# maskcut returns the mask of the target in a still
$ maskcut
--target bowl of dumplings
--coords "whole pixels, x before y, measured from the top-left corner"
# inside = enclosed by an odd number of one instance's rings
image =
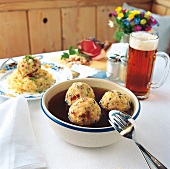
[[[128,114],[135,120],[138,116],[140,112],[140,104],[137,98],[131,91],[124,87],[120,85],[105,79],[87,78],[83,78],[81,79],[74,79],[62,82],[55,85],[48,89],[44,94],[41,99],[41,105],[42,111],[51,127],[58,137],[67,142],[74,145],[84,147],[101,147],[110,145],[120,140],[121,136],[110,124],[108,120],[110,115],[108,115],[111,110],[118,110],[124,113]]]

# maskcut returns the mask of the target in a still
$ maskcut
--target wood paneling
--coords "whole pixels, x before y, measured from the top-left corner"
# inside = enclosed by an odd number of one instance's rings
[[[153,2],[160,5],[170,8],[170,0],[154,0]]]
[[[170,9],[170,0],[154,0],[153,3],[152,8],[152,12],[162,15],[170,15],[170,11],[169,13]]]
[[[114,28],[110,28],[108,25],[109,17],[109,13],[115,9],[117,7],[115,6],[101,6],[97,8],[97,39],[104,42],[106,40],[107,40],[111,42],[115,42],[114,38],[113,37],[115,29]]]
[[[170,15],[170,8],[168,9],[167,10],[166,15]]]
[[[73,7],[94,6],[113,5],[117,5],[115,6],[122,5],[124,1],[125,0],[92,0],[94,1],[88,0],[38,0],[40,1],[34,0],[36,1],[30,0],[1,0],[0,3],[0,11],[7,11],[20,10],[24,10],[41,9],[54,8]],[[152,0],[138,0],[138,4],[151,4],[152,2]],[[129,4],[135,4],[136,2],[136,0],[127,0],[125,1]],[[7,3],[8,2],[10,3]]]
[[[160,15],[165,15],[166,13],[166,7],[156,4],[153,4],[152,8],[152,12],[155,13],[159,14]]]
[[[122,3],[125,1],[123,0],[114,0],[114,2],[110,0],[105,0],[105,2],[104,2],[100,0],[93,0],[93,2],[91,2],[88,0],[74,0],[78,5],[78,3],[81,4],[79,3],[83,4],[81,3],[88,5],[86,4],[90,5],[88,4],[95,4],[93,3],[98,4],[102,4],[106,3],[109,4],[113,3],[115,4]],[[22,1],[23,2],[29,2],[33,1],[31,2],[35,1],[33,2],[40,1],[61,1],[61,0],[0,0],[0,3],[14,3],[18,2],[17,3]],[[152,0],[138,0],[139,3],[145,3],[152,2]],[[137,1],[135,0],[126,0],[127,3],[131,3],[130,2],[134,3]],[[71,1],[73,0],[62,0],[62,1],[67,1],[65,2]]]
[[[0,0],[0,3],[17,3],[22,1],[23,2],[28,2],[33,1],[31,2],[35,1],[33,2],[40,1],[40,0],[39,0]],[[41,0],[42,1],[52,1],[50,0]],[[52,0],[54,1],[55,1],[57,0]]]
[[[8,4],[4,3],[0,4],[0,11],[7,11],[22,10],[26,10],[41,9],[56,8],[67,7],[71,7],[76,6],[76,2],[74,1],[69,1],[65,0],[55,1],[51,0],[49,1],[44,1],[26,2],[10,3]]]
[[[29,23],[30,39],[30,43],[31,53],[33,54],[37,53],[48,52],[52,51],[61,50],[61,25],[60,10],[58,9],[48,9],[46,10],[32,10],[28,12]]]
[[[142,4],[141,2],[141,4],[139,3],[135,4],[137,3],[132,4],[134,3],[130,4],[131,5],[137,8],[143,9],[147,11],[150,11],[151,9],[152,4],[150,3],[146,3]]]
[[[0,29],[1,33],[0,40],[0,57],[11,57],[28,54],[28,53],[32,54],[39,53],[68,49],[71,45],[76,48],[79,41],[91,36],[101,41],[110,41],[115,42],[113,36],[115,29],[108,26],[109,17],[108,16],[109,12],[113,11],[117,6],[122,6],[124,0],[92,0],[94,1],[86,0],[0,0]],[[157,13],[161,15],[170,15],[170,0],[125,0],[130,5],[147,10],[151,10],[151,12]]]
[[[63,49],[67,49],[72,45],[73,47],[77,47],[77,43],[81,40],[86,38],[90,36],[92,37],[96,37],[96,22],[95,7],[82,7],[78,8],[63,8],[62,11],[62,20],[63,44]]]
[[[17,56],[27,54],[30,52],[29,49],[29,45],[28,30],[27,21],[26,12],[0,12],[0,58],[4,58]]]
[[[81,6],[90,6],[88,5],[92,6],[93,5],[97,6],[101,6],[105,5],[104,6],[112,5],[119,6],[117,5],[122,5],[125,1],[125,0],[101,0],[103,1],[99,0],[92,0],[94,1],[86,0],[77,0],[78,5]],[[138,4],[151,4],[152,2],[152,0],[138,0]],[[133,3],[132,4],[136,3],[136,0],[126,0],[127,1],[125,2],[129,4]]]

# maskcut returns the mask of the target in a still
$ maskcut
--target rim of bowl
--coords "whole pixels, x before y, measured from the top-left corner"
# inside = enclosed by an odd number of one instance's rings
[[[90,133],[97,132],[108,132],[116,130],[111,126],[105,127],[93,127],[79,126],[75,124],[68,123],[52,115],[45,105],[45,102],[44,97],[54,86],[50,88],[42,95],[40,104],[44,114],[51,120],[56,123],[60,125],[69,129],[70,129],[83,132],[92,132]],[[135,120],[139,115],[140,114],[141,106],[139,101],[135,95],[128,89],[122,86],[120,87],[125,89],[123,90],[126,90],[131,93],[131,94],[135,99],[138,103],[138,109],[136,113],[132,118]],[[92,80],[94,79],[96,80],[100,80],[98,81],[102,80],[103,81],[104,79],[89,78]],[[68,81],[65,81],[60,83],[59,83],[55,85],[55,86],[59,84],[65,83]],[[79,81],[84,80],[88,80],[84,78],[81,79],[79,79]],[[110,81],[108,81],[115,84],[113,85],[117,85],[121,86],[120,85]],[[69,81],[73,81],[74,83],[75,79],[71,79],[73,80],[69,80]]]

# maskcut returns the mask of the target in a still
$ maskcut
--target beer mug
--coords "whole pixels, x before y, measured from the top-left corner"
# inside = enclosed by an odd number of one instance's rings
[[[169,57],[166,53],[162,52],[157,52],[159,38],[158,35],[156,35],[143,31],[137,31],[139,32],[134,32],[130,34],[129,49],[128,56],[127,69],[126,82],[125,84],[126,88],[130,89],[139,99],[147,99],[149,95],[150,91],[150,88],[157,88],[161,86],[165,81],[169,71]],[[161,79],[157,82],[156,83],[152,83],[152,75],[154,67],[154,63],[157,57],[160,57],[164,59],[165,63],[165,64],[163,72]]]

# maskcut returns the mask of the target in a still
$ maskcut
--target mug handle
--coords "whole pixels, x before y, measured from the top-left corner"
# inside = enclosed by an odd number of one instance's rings
[[[161,87],[164,83],[168,75],[170,67],[169,55],[164,52],[157,52],[156,55],[156,57],[160,57],[164,59],[165,63],[165,67],[164,67],[162,75],[159,81],[154,83],[151,83],[151,88],[157,88]]]

